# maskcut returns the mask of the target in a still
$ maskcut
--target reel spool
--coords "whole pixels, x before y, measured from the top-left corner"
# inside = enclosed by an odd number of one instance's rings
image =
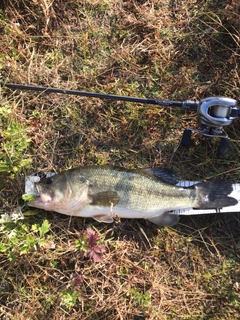
[[[191,132],[196,132],[208,137],[216,137],[221,139],[218,149],[218,154],[222,156],[225,155],[228,149],[228,137],[223,133],[222,128],[229,125],[236,119],[239,114],[239,108],[237,105],[237,101],[231,98],[225,97],[211,97],[203,99],[199,103],[197,109],[200,124],[202,125],[202,130],[190,128],[185,129],[182,139],[181,144],[185,146],[189,146],[191,142]]]

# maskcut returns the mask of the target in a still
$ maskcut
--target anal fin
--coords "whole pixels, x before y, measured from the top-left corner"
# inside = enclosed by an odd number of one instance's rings
[[[163,226],[172,226],[178,223],[179,219],[180,219],[179,215],[171,213],[167,211],[163,213],[153,217],[146,219],[158,225]]]

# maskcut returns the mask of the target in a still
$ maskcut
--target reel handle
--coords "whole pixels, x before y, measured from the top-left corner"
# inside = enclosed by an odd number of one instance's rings
[[[185,146],[190,146],[191,142],[191,132],[195,132],[207,137],[216,137],[220,138],[220,143],[218,149],[218,155],[223,156],[227,153],[228,147],[228,137],[222,132],[222,127],[230,125],[240,114],[240,107],[237,106],[237,101],[231,98],[223,97],[210,97],[200,101],[198,105],[197,110],[199,121],[203,128],[201,130],[197,129],[187,128],[184,132],[182,138],[181,144]]]

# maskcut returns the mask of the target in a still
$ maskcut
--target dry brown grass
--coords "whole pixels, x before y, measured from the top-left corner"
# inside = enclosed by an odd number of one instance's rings
[[[240,311],[239,273],[240,241],[239,235],[240,219],[239,214],[228,214],[182,218],[176,228],[160,228],[142,221],[122,221],[118,224],[107,226],[85,219],[70,219],[59,214],[42,213],[0,228],[2,243],[11,246],[5,252],[0,245],[0,319],[145,319],[237,319]],[[0,52],[1,76],[4,82],[38,85],[133,96],[175,100],[200,99],[214,95],[223,95],[239,99],[239,1],[113,1],[87,0],[83,1],[17,0],[3,0],[0,20],[1,46]],[[9,103],[13,120],[26,126],[26,131],[32,142],[23,157],[32,158],[32,169],[18,174],[13,181],[3,173],[1,180],[1,213],[10,212],[16,207],[23,192],[25,173],[56,170],[82,165],[107,163],[131,168],[153,166],[172,167],[183,179],[228,178],[235,182],[239,181],[239,120],[225,130],[230,137],[229,152],[225,158],[217,158],[218,140],[194,136],[194,143],[188,150],[178,145],[184,128],[197,126],[196,115],[170,108],[62,95],[14,91],[1,87],[1,104]],[[79,236],[79,231],[90,225],[98,231],[107,250],[101,264],[81,257],[75,243]],[[30,227],[34,224],[41,225],[46,218],[51,225],[43,245],[38,244],[19,254],[28,239],[36,239],[37,235]],[[77,275],[84,275],[79,291],[74,289]],[[15,255],[16,261],[9,261],[11,251]]]

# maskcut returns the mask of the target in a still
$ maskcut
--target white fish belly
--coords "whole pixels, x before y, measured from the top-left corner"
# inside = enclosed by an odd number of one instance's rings
[[[144,211],[137,209],[128,208],[124,206],[119,206],[117,205],[113,207],[109,206],[100,206],[86,205],[84,208],[77,212],[73,212],[72,214],[73,216],[86,217],[93,217],[101,215],[105,215],[114,218],[140,219],[148,219],[152,217],[159,216],[165,212],[168,211],[172,211],[178,209],[191,209],[191,207],[185,207],[187,206],[182,207],[181,205],[176,208],[176,206],[172,207],[164,208],[160,208],[156,210]]]

